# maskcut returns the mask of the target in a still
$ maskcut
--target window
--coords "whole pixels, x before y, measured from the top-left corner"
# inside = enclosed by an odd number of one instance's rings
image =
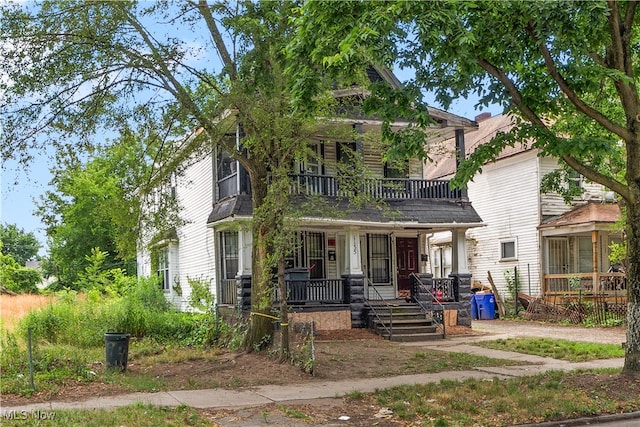
[[[313,143],[309,145],[310,152],[301,166],[301,173],[313,175],[321,175],[324,173],[323,170],[324,145],[323,141],[318,143]]]
[[[369,274],[373,284],[387,284],[391,282],[390,259],[390,240],[388,235],[378,234],[368,234],[369,267]]]
[[[405,179],[409,177],[409,163],[407,159],[402,161],[396,161],[392,163],[386,163],[384,167],[384,174],[385,178]]]
[[[310,272],[310,278],[315,279],[325,278],[325,234],[321,232],[303,232],[296,235],[297,242],[292,242],[293,251],[286,257],[285,263],[287,268],[308,268]]]
[[[218,180],[221,180],[230,176],[234,175],[236,172],[236,161],[226,152],[219,152],[217,162],[218,162],[217,167]]]
[[[578,272],[583,273],[588,273],[593,271],[593,246],[592,241],[590,236],[588,237],[578,237]]]
[[[504,240],[500,242],[500,254],[501,260],[511,260],[516,259],[516,240]]]
[[[336,156],[337,158],[337,162],[342,164],[346,166],[355,167],[356,163],[357,147],[355,142],[337,142],[337,151]]]
[[[452,269],[451,257],[452,253],[452,248],[449,246],[436,246],[433,250],[432,255],[433,269],[433,273],[435,278],[446,278],[451,273]]]
[[[160,279],[161,283],[161,289],[165,292],[169,292],[170,288],[170,266],[169,262],[170,258],[169,247],[165,246],[158,250],[158,261],[157,274]]]
[[[235,279],[236,275],[238,271],[239,261],[238,238],[238,232],[222,232],[220,235],[221,254],[222,260],[221,264],[222,272],[222,276],[225,279]]]

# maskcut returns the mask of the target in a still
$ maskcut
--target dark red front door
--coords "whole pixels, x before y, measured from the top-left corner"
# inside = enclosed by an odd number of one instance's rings
[[[396,238],[396,244],[398,275],[397,279],[399,291],[406,290],[410,290],[411,280],[410,273],[418,273],[418,238]]]

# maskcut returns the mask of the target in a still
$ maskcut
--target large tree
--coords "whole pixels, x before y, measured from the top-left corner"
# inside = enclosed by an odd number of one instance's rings
[[[136,243],[138,239],[142,201],[136,191],[149,175],[148,157],[145,152],[142,139],[126,130],[115,144],[107,148],[91,150],[86,161],[80,161],[76,156],[59,156],[55,167],[51,170],[53,177],[50,183],[51,188],[42,195],[36,209],[46,227],[46,231],[49,242],[49,257],[46,264],[50,274],[54,275],[62,286],[74,287],[80,275],[88,265],[87,258],[95,247],[106,253],[105,268],[120,268],[135,275]]]
[[[96,132],[122,131],[123,123],[132,128],[152,127],[161,140],[155,160],[157,175],[149,180],[151,186],[157,184],[179,165],[217,147],[238,160],[250,176],[254,211],[252,287],[252,319],[247,345],[251,348],[266,342],[263,337],[271,333],[271,269],[276,263],[279,239],[272,233],[285,227],[286,203],[273,203],[270,198],[286,196],[286,192],[269,195],[269,184],[286,177],[285,171],[296,157],[303,156],[313,121],[293,108],[287,96],[289,84],[283,72],[287,59],[283,53],[291,33],[289,20],[295,5],[289,1],[235,2],[198,0],[146,2],[124,1],[55,1],[13,5],[3,3],[0,24],[0,68],[6,73],[0,80],[5,93],[0,108],[6,130],[2,144],[2,158],[16,157],[27,163],[31,150],[50,145],[63,152],[94,145]],[[244,136],[239,143],[224,136],[235,131],[239,125]],[[176,138],[198,129],[196,138]]]
[[[554,156],[590,180],[602,184],[617,193],[626,209],[629,267],[627,272],[628,294],[627,337],[624,373],[640,373],[640,99],[637,86],[640,45],[637,2],[598,1],[514,2],[477,1],[473,2],[443,1],[438,2],[406,1],[373,2],[353,1],[349,2],[307,2],[302,10],[302,17],[297,20],[298,34],[289,51],[300,60],[293,72],[302,81],[312,83],[306,76],[307,71],[321,68],[337,74],[355,72],[368,61],[410,68],[415,71],[411,86],[435,93],[436,100],[447,108],[454,98],[477,94],[480,106],[497,103],[520,119],[511,133],[502,135],[476,152],[461,167],[457,179],[462,182],[472,178],[485,162],[495,157],[504,147],[517,141],[529,141],[544,154]],[[314,87],[310,84],[300,88],[299,100],[312,103]],[[379,99],[394,103],[397,98],[388,96]]]

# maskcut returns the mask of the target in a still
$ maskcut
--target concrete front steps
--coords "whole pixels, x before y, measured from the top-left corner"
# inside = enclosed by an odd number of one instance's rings
[[[367,318],[368,326],[384,338],[392,341],[405,342],[413,342],[443,339],[442,329],[436,326],[429,315],[423,313],[420,307],[417,303],[409,302],[402,300],[387,300],[386,302],[370,300],[366,302],[365,307],[367,311]]]

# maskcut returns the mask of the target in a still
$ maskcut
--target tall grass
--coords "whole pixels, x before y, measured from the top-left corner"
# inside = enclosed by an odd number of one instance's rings
[[[28,313],[19,324],[16,330],[22,337],[26,337],[28,329],[34,338],[41,342],[72,345],[83,348],[88,348],[103,345],[104,333],[111,332],[128,333],[137,338],[148,337],[163,342],[177,342],[185,344],[201,344],[198,339],[205,334],[198,331],[207,325],[207,315],[181,312],[172,309],[154,279],[140,279],[134,287],[121,296],[105,295],[96,290],[89,291],[84,298],[72,291],[61,292],[56,303]]]
[[[55,301],[55,297],[51,295],[24,294],[12,295],[0,294],[0,325],[8,331],[13,331],[18,322],[29,312],[35,309],[47,306]]]

